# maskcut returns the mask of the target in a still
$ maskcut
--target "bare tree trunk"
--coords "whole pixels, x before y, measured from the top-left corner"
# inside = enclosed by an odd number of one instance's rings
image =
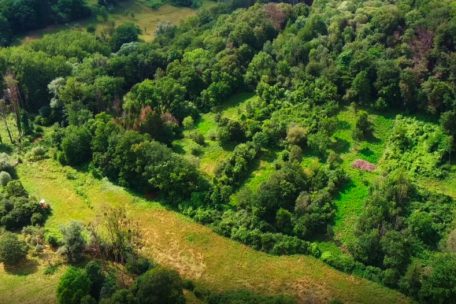
[[[5,75],[4,79],[7,87],[9,98],[16,116],[16,123],[19,135],[19,143],[21,140],[22,132],[21,119],[20,115],[21,107],[20,108],[21,98],[20,93],[18,85],[18,81],[16,80],[14,75],[10,72],[9,72]]]
[[[11,132],[8,125],[7,121],[7,117],[3,114],[2,117],[7,131],[11,144],[15,144],[14,143]]]
[[[3,121],[9,137],[11,144],[14,144],[11,132],[8,125],[7,120],[7,107],[5,101],[2,99],[0,99],[0,115]]]

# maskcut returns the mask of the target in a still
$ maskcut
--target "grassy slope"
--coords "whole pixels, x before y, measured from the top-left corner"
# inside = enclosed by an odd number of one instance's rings
[[[295,295],[302,301],[324,302],[336,297],[346,303],[393,303],[408,302],[406,298],[398,293],[371,282],[341,273],[309,256],[270,256],[215,234],[207,227],[195,223],[182,215],[166,209],[157,203],[147,202],[104,180],[97,180],[87,174],[77,172],[73,169],[61,166],[51,160],[34,163],[19,164],[18,171],[24,185],[29,192],[39,198],[44,197],[53,207],[53,214],[47,223],[46,228],[52,231],[71,220],[88,222],[107,204],[125,206],[130,216],[138,220],[146,241],[144,254],[162,264],[175,268],[186,278],[194,279],[197,283],[215,290],[227,290],[245,288],[265,294],[286,293]],[[42,267],[38,267],[35,272],[25,276],[16,275],[0,270],[0,303],[53,303],[56,283],[62,270],[52,276],[44,276]]]
[[[142,32],[140,38],[145,41],[149,41],[153,40],[156,26],[162,22],[170,22],[176,24],[187,18],[196,14],[196,9],[181,7],[176,7],[169,5],[164,5],[157,9],[153,9],[147,6],[144,0],[128,0],[120,3],[113,9],[109,13],[109,17],[105,20],[94,17],[62,25],[51,26],[38,30],[29,32],[22,40],[24,42],[32,41],[41,37],[45,34],[54,33],[64,29],[84,29],[90,25],[96,26],[97,32],[101,31],[108,28],[114,24],[117,25],[127,22],[132,22],[138,25]],[[203,7],[211,6],[213,2],[203,1]]]
[[[394,117],[377,115],[372,113],[369,114],[370,119],[374,126],[374,136],[373,140],[359,142],[357,143],[353,141],[352,134],[356,121],[356,114],[349,106],[340,112],[338,116],[340,123],[333,137],[333,147],[340,155],[343,161],[342,166],[349,176],[351,180],[336,199],[337,210],[336,219],[334,230],[336,234],[336,239],[346,245],[354,238],[353,234],[357,218],[363,210],[364,202],[368,195],[368,185],[378,176],[377,172],[372,173],[360,171],[352,168],[353,161],[357,159],[364,159],[376,164],[381,158],[385,144],[394,123]],[[273,151],[268,151],[268,153],[264,153],[256,165],[255,169],[245,183],[241,188],[247,187],[253,190],[257,190],[262,182],[266,180],[275,171],[274,162],[279,154]],[[308,154],[304,154],[302,165],[305,168],[314,168],[319,166],[320,162],[319,158]],[[230,114],[231,117],[239,116],[239,111],[243,111],[242,104],[237,107],[232,107],[224,111],[224,115]],[[333,244],[322,244],[324,249],[326,245],[333,253],[338,251],[337,247]],[[233,204],[237,201],[235,193],[232,198]]]

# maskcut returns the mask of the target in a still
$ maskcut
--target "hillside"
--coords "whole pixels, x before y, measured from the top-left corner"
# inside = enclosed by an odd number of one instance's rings
[[[154,37],[157,25],[164,22],[170,22],[174,24],[178,24],[187,18],[196,15],[197,9],[182,7],[178,7],[167,4],[163,5],[156,9],[151,8],[147,3],[141,0],[130,0],[123,1],[109,11],[106,17],[96,16],[62,25],[55,25],[47,27],[43,29],[28,32],[21,40],[26,43],[40,38],[44,35],[58,32],[67,29],[73,29],[84,30],[89,27],[94,27],[97,33],[101,33],[121,24],[130,22],[138,25],[142,32],[140,38],[148,42],[152,41]],[[211,2],[205,1],[202,6],[203,8],[211,5]]]
[[[290,1],[229,0],[225,1],[185,0],[0,0],[0,97],[0,302],[78,304],[261,304],[411,302],[455,304],[456,291],[456,4],[450,0],[409,1],[314,0]]]
[[[61,167],[53,161],[48,160],[35,163],[23,163],[18,169],[19,176],[27,190],[37,197],[44,198],[52,205],[53,213],[47,222],[46,228],[53,232],[70,220],[90,222],[104,204],[125,205],[130,215],[138,219],[147,243],[142,253],[160,263],[176,269],[186,278],[194,279],[197,284],[221,291],[226,290],[247,289],[265,294],[276,293],[286,293],[297,297],[300,303],[314,302],[323,303],[336,298],[344,302],[357,303],[381,303],[385,301],[397,303],[408,303],[407,299],[396,292],[387,289],[369,281],[346,275],[329,267],[316,259],[306,256],[277,257],[258,252],[238,243],[219,236],[206,227],[200,225],[177,213],[168,210],[159,204],[149,202],[105,181],[100,181],[68,167]],[[3,270],[0,275],[2,283],[0,287],[1,303],[55,303],[55,290],[57,281],[63,270],[59,270],[56,274],[47,276],[43,274],[44,266],[39,266],[26,275],[5,274]]]

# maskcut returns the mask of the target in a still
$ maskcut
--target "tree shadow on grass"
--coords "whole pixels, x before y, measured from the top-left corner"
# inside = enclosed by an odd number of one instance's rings
[[[261,152],[260,159],[268,162],[272,162],[276,160],[277,156],[277,151],[269,149],[265,150],[262,150]]]
[[[180,154],[185,154],[185,149],[184,151],[183,145],[175,143],[172,145],[172,149],[175,153]]]
[[[240,144],[245,143],[245,141],[233,142],[234,141],[229,141],[225,143],[220,143],[220,145],[223,149],[224,150],[230,152],[234,151],[235,147],[239,145]]]
[[[354,188],[356,187],[356,186],[352,179],[350,177],[340,188],[340,189],[337,193],[334,198],[335,200],[339,200],[341,199],[341,195],[348,192]]]
[[[284,294],[272,295],[261,294],[251,290],[243,289],[229,290],[221,292],[215,292],[201,286],[197,286],[199,287],[193,289],[193,292],[196,297],[201,300],[211,304],[214,303],[250,303],[254,304],[259,303],[278,303],[276,304],[295,303],[292,297]]]
[[[0,143],[0,153],[12,154],[10,153],[13,151],[12,147],[3,143]]]
[[[372,133],[367,136],[366,140],[368,143],[375,144],[381,142],[380,138],[376,137],[375,134]]]
[[[367,158],[373,157],[374,153],[370,148],[366,147],[367,148],[364,148],[360,150],[359,149],[359,153]]]
[[[343,130],[347,130],[351,128],[351,126],[347,121],[339,120],[337,122],[337,128]]]
[[[4,268],[7,273],[16,275],[20,276],[24,276],[29,275],[35,273],[38,269],[38,264],[36,260],[28,259],[27,259],[17,264],[19,265],[4,265]]]
[[[331,147],[335,152],[340,153],[344,153],[348,152],[350,147],[350,143],[346,140],[338,137],[334,137],[335,141],[331,143]]]

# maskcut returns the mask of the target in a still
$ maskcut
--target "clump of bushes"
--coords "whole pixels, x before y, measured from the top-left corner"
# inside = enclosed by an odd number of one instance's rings
[[[35,146],[28,152],[27,157],[30,161],[38,161],[46,158],[47,156],[47,151],[45,147],[41,146]]]
[[[20,240],[16,234],[9,232],[4,232],[0,234],[0,262],[1,262],[8,266],[12,266],[17,264],[25,258],[27,254],[27,246],[25,242]]]
[[[12,180],[7,183],[0,195],[1,204],[0,207],[0,225],[4,226],[7,230],[19,230],[25,226],[34,225],[43,225],[47,218],[51,213],[51,209],[49,205],[45,203],[41,204],[37,199],[30,197],[18,180]]]
[[[83,303],[102,303],[106,304],[117,303],[127,304],[140,303],[165,303],[174,304],[185,303],[185,299],[183,293],[183,282],[178,273],[172,270],[160,267],[156,267],[149,270],[137,277],[133,284],[129,287],[121,286],[116,282],[116,273],[111,270],[103,269],[100,263],[91,260],[84,268],[70,267],[62,277],[57,288],[57,297],[58,303],[72,303],[76,304]]]
[[[10,174],[9,173],[5,171],[1,171],[0,174],[0,185],[2,186],[6,186],[11,180],[12,179]]]

